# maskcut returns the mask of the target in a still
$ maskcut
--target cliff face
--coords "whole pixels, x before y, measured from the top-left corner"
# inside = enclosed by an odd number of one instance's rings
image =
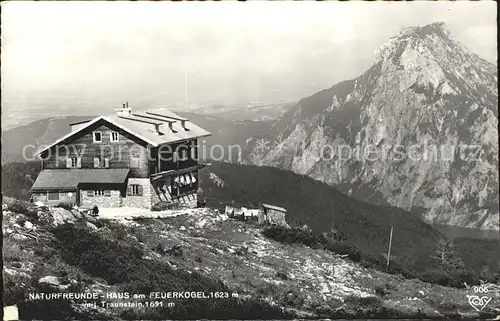
[[[426,26],[405,28],[378,49],[370,69],[357,78],[343,82],[303,99],[274,124],[270,132],[251,143],[248,162],[260,165],[275,166],[301,173],[335,186],[350,195],[375,204],[386,203],[421,213],[426,222],[492,229],[499,229],[498,194],[498,104],[497,73],[495,65],[481,58],[453,39],[443,23],[434,23]]]

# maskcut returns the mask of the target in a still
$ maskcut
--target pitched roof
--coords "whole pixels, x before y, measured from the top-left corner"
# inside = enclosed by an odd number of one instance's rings
[[[80,123],[73,131],[57,140],[51,144],[38,150],[34,155],[39,155],[44,151],[85,129],[100,120],[103,120],[120,128],[154,147],[167,143],[172,143],[200,137],[210,136],[211,133],[189,121],[188,119],[177,115],[165,109],[158,109],[153,112],[131,112],[127,115],[120,115],[116,113],[109,115],[99,116],[86,122]]]
[[[272,205],[267,204],[263,204],[261,205],[265,208],[271,209],[282,212],[287,212],[285,211],[287,210],[282,207],[280,207]]]
[[[114,169],[110,168],[104,169],[48,169],[41,171],[36,180],[31,189],[31,190],[58,189],[76,189],[77,185],[81,183],[124,183],[130,170],[127,168]]]

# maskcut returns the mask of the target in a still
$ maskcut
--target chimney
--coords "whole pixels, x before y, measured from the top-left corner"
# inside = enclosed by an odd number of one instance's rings
[[[127,101],[126,103],[122,104],[122,108],[118,109],[115,110],[118,116],[125,116],[130,115],[131,111],[131,108],[129,108],[128,103]]]

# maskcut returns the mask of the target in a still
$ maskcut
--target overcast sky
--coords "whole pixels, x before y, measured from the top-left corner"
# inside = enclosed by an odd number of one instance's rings
[[[120,104],[124,101],[163,103],[244,103],[248,101],[278,102],[296,100],[344,80],[358,76],[371,64],[374,50],[405,26],[422,25],[443,20],[457,39],[487,60],[496,62],[496,4],[492,2],[443,2],[384,3],[375,2],[186,2],[2,2],[2,83],[5,108],[15,108],[18,101],[36,99],[63,103],[72,99],[83,104],[108,103]]]

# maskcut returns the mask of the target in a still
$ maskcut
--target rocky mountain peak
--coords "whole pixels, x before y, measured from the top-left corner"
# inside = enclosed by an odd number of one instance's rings
[[[498,151],[497,72],[494,65],[478,56],[454,39],[444,23],[437,22],[420,27],[405,27],[377,50],[372,66],[357,78],[345,81],[303,99],[274,125],[268,139],[276,146],[263,154],[254,152],[250,156],[257,164],[279,166],[337,186],[348,193],[364,190],[358,197],[365,201],[376,201],[367,199],[365,193],[381,195],[388,203],[408,210],[417,209],[429,222],[498,229]],[[423,145],[438,149],[449,148],[454,156],[431,160],[399,158],[397,150],[406,150]],[[361,155],[373,147],[384,156],[368,162],[364,157],[353,157],[340,161],[338,154],[341,149],[350,151],[352,155]],[[463,160],[461,146],[475,147],[478,158],[471,160]],[[326,149],[333,150],[328,158],[321,157]]]
[[[402,28],[396,36],[392,37],[375,52],[375,59],[374,64],[389,60],[404,67],[410,63],[415,64],[427,63],[431,61],[439,62],[445,59],[456,50],[467,51],[452,37],[450,32],[444,23],[440,22],[436,22],[422,27],[416,26]],[[417,57],[420,61],[416,62]],[[424,60],[428,60],[426,63]]]
[[[436,22],[423,26],[415,26],[405,27],[400,30],[398,36],[416,36],[421,38],[425,38],[427,36],[439,36],[444,38],[449,37],[451,33],[447,26],[444,22]]]

